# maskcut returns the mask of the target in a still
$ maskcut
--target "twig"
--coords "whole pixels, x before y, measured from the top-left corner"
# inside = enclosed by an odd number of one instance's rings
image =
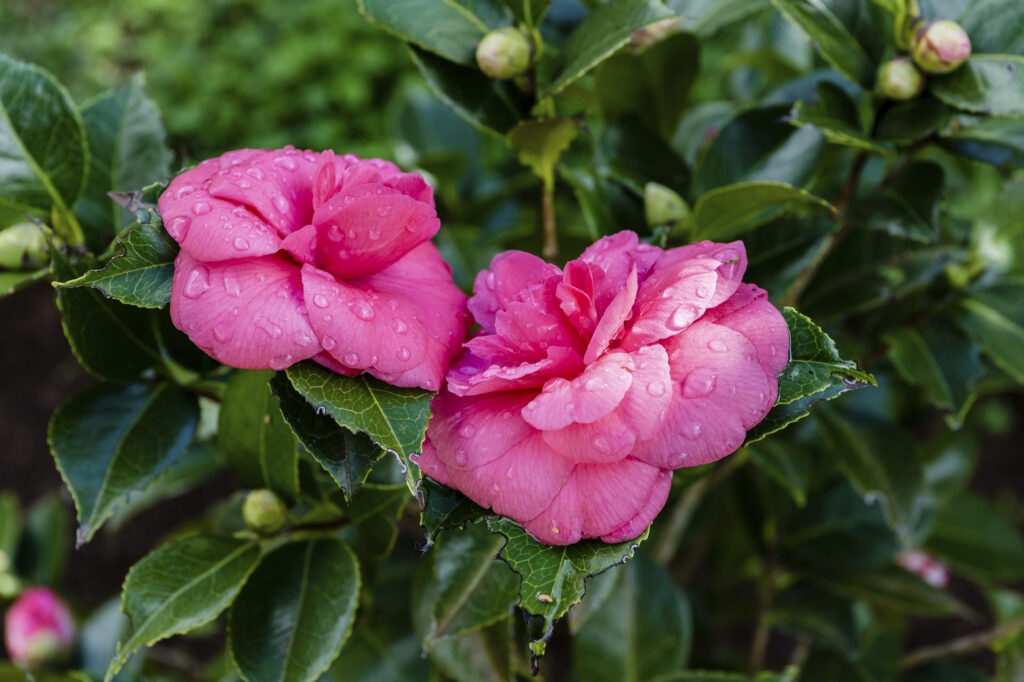
[[[941,644],[922,647],[908,653],[900,659],[900,669],[908,669],[929,661],[957,655],[963,655],[987,648],[995,642],[1024,630],[1024,617],[994,627],[988,630],[957,638]]]
[[[554,206],[554,182],[548,183],[542,181],[542,207],[544,238],[543,253],[544,258],[549,261],[553,261],[558,255],[558,249],[556,228]]]

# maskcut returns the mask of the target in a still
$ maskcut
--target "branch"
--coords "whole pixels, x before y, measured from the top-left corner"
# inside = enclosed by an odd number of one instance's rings
[[[900,668],[905,670],[933,660],[959,655],[963,655],[987,648],[996,641],[1013,635],[1024,630],[1024,617],[994,627],[990,629],[951,640],[941,644],[922,647],[906,654],[900,661]]]

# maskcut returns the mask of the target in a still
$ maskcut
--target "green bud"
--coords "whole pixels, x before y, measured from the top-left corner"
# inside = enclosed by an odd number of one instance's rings
[[[913,48],[913,59],[920,68],[927,73],[942,74],[953,71],[966,61],[971,53],[971,42],[965,31],[955,22],[950,19],[919,23]]]
[[[248,527],[257,533],[266,534],[272,534],[281,528],[286,518],[287,509],[284,503],[273,491],[266,489],[259,489],[251,492],[247,495],[243,504],[243,517]]]
[[[648,225],[654,226],[681,221],[689,217],[690,209],[686,201],[671,189],[660,184],[648,181],[644,188],[644,207],[645,215]]]
[[[522,74],[529,68],[531,57],[530,43],[526,35],[515,27],[504,27],[487,33],[477,46],[476,59],[480,68],[487,76],[498,79],[510,79]]]
[[[923,91],[925,79],[909,57],[900,57],[885,62],[878,71],[878,88],[880,92],[891,99],[900,100],[912,99]]]
[[[18,594],[22,587],[19,579],[15,576],[9,573],[0,573],[0,599],[12,599]]]
[[[0,233],[0,267],[11,270],[32,269],[42,267],[47,261],[47,247],[45,237],[41,229],[32,223],[20,223],[3,229]]]

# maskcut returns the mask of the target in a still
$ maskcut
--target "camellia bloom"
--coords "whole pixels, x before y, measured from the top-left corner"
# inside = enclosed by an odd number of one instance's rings
[[[7,651],[12,661],[21,667],[34,667],[60,657],[70,646],[74,638],[74,627],[68,608],[47,588],[38,587],[25,590],[8,610],[4,619],[4,634]]]
[[[450,270],[429,240],[439,228],[431,188],[419,175],[403,173],[390,162],[285,148],[281,150],[238,150],[204,162],[174,179],[158,201],[166,231],[182,246],[175,265],[170,314],[175,325],[209,355],[229,366],[251,369],[282,369],[308,357],[339,373],[354,375],[366,371],[394,385],[439,389],[451,357],[458,352],[466,331],[465,296],[453,284]]]
[[[427,445],[418,461],[425,474],[468,495],[474,501],[521,523],[536,539],[549,544],[569,544],[588,537],[615,543],[638,536],[666,503],[673,469],[709,463],[733,452],[773,405],[778,391],[777,377],[788,362],[789,336],[785,321],[760,288],[740,282],[747,263],[743,243],[718,244],[707,242],[666,250],[638,242],[636,234],[626,231],[600,240],[562,270],[522,251],[499,254],[477,278],[469,307],[481,328],[449,370],[446,389],[434,399]]]

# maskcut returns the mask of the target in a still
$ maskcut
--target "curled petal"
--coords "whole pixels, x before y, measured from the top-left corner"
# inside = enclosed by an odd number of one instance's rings
[[[756,347],[758,360],[767,376],[776,378],[788,364],[789,356],[788,351],[790,343],[789,332],[785,320],[779,312],[769,301],[765,291],[752,284],[742,284],[728,300],[705,314],[704,319],[735,330],[744,335]]]
[[[428,439],[424,442],[421,454],[411,456],[411,461],[418,466],[419,466],[423,473],[443,485],[451,486],[450,477],[444,464],[438,457],[436,449]]]
[[[492,365],[470,352],[464,353],[450,366],[447,379],[449,391],[461,396],[477,395],[497,391],[540,388],[552,377],[575,377],[583,368],[582,359],[574,349],[556,346],[547,349],[546,356],[538,361],[505,366],[496,364]]]
[[[658,476],[647,500],[633,518],[615,530],[602,536],[601,540],[607,543],[617,543],[636,538],[651,524],[666,502],[671,489],[672,471],[663,469]]]
[[[171,317],[178,329],[186,333],[194,343],[217,360],[234,367],[248,369],[283,369],[298,361],[312,357],[322,350],[306,314],[299,271],[296,266],[277,256],[202,263],[182,250],[176,262],[171,301]]]
[[[176,181],[159,197],[159,208],[166,230],[191,257],[203,261],[219,261],[269,255],[279,250],[281,241],[276,231],[258,216],[245,207],[211,196],[205,188],[188,184],[180,185]]]
[[[594,271],[594,301],[599,315],[603,314],[605,309],[626,283],[632,269],[636,268],[639,279],[644,279],[663,251],[652,245],[639,242],[636,233],[629,231],[624,231],[604,238],[587,248],[578,260],[583,263],[591,265]]]
[[[494,332],[495,313],[517,298],[522,291],[532,286],[538,285],[561,274],[558,268],[533,255],[520,251],[508,251],[497,255],[492,260],[489,270],[484,270],[478,273],[474,285],[474,294],[468,304],[469,309],[484,330],[490,332]]]
[[[571,381],[563,378],[548,380],[540,394],[524,408],[523,415],[527,422],[538,429],[552,431],[562,429],[573,423],[590,424],[612,412],[621,402],[632,382],[633,362],[629,354],[612,351],[586,367],[580,375]]]
[[[638,278],[637,271],[634,265],[622,287],[604,310],[586,350],[584,362],[588,364],[594,361],[607,350],[612,341],[620,338],[624,331],[624,324],[631,316],[638,289]]]
[[[429,440],[438,448],[439,455],[448,469],[466,471],[485,465],[504,455],[512,448],[534,433],[534,429],[525,422],[520,414],[523,406],[537,393],[530,391],[506,391],[462,399],[442,390],[432,401],[432,408],[436,416],[431,420],[428,431]]]

